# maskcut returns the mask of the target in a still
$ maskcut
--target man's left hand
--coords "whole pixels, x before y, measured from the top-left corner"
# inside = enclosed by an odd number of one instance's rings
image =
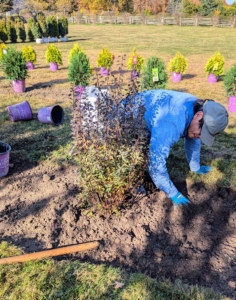
[[[208,166],[201,166],[199,170],[195,172],[198,174],[201,175],[203,174],[206,174],[212,170],[212,167]]]

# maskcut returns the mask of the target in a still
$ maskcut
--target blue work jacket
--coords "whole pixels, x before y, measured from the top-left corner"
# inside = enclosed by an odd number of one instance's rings
[[[151,136],[150,141],[149,158],[148,169],[151,177],[156,186],[166,193],[167,197],[172,197],[176,195],[178,191],[170,179],[166,165],[166,161],[169,155],[170,150],[173,144],[179,141],[182,136],[185,140],[184,142],[187,160],[192,171],[196,171],[200,169],[200,151],[201,143],[200,139],[192,139],[188,138],[188,128],[194,115],[194,103],[197,98],[190,94],[181,92],[166,90],[151,90],[142,92],[136,95],[135,98],[141,100],[142,104],[144,104],[146,109],[145,116],[146,123]]]

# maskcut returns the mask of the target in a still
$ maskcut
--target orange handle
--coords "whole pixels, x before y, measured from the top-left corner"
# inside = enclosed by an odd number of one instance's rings
[[[1,258],[0,260],[0,264],[8,264],[22,262],[39,259],[47,257],[51,257],[61,255],[68,254],[73,252],[77,252],[89,250],[96,248],[99,246],[99,242],[88,242],[90,243],[85,243],[77,245],[63,247],[54,249],[46,250],[38,252],[16,256],[5,258]]]

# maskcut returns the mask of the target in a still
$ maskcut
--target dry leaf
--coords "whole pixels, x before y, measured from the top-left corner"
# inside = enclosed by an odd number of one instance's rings
[[[116,280],[115,285],[115,289],[122,288],[124,285],[125,284],[121,282],[117,282]]]

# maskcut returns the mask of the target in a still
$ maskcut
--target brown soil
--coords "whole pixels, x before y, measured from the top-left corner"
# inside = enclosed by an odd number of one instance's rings
[[[22,248],[27,253],[51,248],[97,240],[101,241],[101,245],[98,250],[65,256],[63,258],[77,258],[81,260],[96,263],[104,263],[121,267],[130,272],[142,272],[152,277],[165,277],[172,280],[179,279],[186,283],[210,287],[236,300],[236,192],[229,189],[221,189],[209,190],[203,185],[198,185],[183,181],[175,182],[180,190],[188,194],[192,202],[188,207],[180,208],[174,208],[170,200],[165,197],[164,193],[154,188],[151,181],[147,179],[145,185],[147,194],[133,197],[133,205],[129,208],[122,210],[119,216],[113,215],[109,217],[90,217],[78,209],[77,187],[74,183],[76,176],[76,167],[71,165],[53,167],[46,163],[36,163],[32,164],[20,158],[11,156],[11,167],[7,176],[0,179],[0,239],[9,241]],[[40,92],[45,93],[45,89],[29,89],[26,94],[26,98]],[[57,92],[57,98],[58,102],[66,96],[66,92],[62,93]]]

